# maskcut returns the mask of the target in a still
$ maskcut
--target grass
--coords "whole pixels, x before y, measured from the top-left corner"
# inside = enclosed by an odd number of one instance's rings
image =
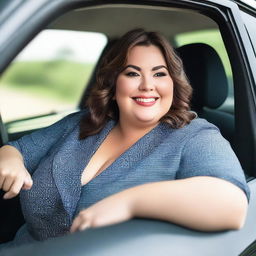
[[[41,61],[26,61],[14,62],[4,74],[0,82],[0,86],[17,91],[25,92],[42,97],[51,98],[67,102],[73,102],[80,98],[83,91],[93,69],[94,64],[86,64],[61,60],[56,60],[54,61],[49,61],[45,62]]]

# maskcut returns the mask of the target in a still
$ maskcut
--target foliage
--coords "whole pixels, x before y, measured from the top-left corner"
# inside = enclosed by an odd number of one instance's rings
[[[77,101],[81,95],[92,71],[94,65],[62,60],[54,60],[52,61],[26,61],[14,62],[4,75],[2,77],[1,82],[2,86],[7,86],[16,90],[28,91],[37,95],[50,97],[60,99],[64,101]]]

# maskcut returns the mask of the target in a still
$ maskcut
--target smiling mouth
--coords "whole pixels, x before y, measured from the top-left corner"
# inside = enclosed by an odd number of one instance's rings
[[[135,98],[135,101],[144,102],[153,102],[157,100],[154,98]]]
[[[159,98],[155,97],[148,98],[140,97],[133,97],[132,99],[139,102],[145,102],[146,103],[150,102],[154,102]]]
[[[144,106],[151,106],[155,104],[155,103],[158,99],[158,97],[135,97],[131,98],[139,105]]]

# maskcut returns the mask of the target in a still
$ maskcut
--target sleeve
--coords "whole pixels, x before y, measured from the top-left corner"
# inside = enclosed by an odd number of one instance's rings
[[[181,179],[197,176],[210,176],[219,178],[224,179],[234,184],[239,187],[244,191],[249,201],[250,193],[249,188],[246,182],[245,176],[241,166],[239,162],[228,141],[224,139],[217,128],[209,128],[202,130],[188,140],[185,145],[183,149],[180,166],[176,178]]]
[[[62,138],[66,136],[75,126],[80,120],[82,112],[78,112],[69,115],[60,120],[53,124],[45,128],[40,129],[30,134],[26,135],[15,141],[8,142],[7,145],[10,145],[14,147],[22,154],[25,166],[31,174],[40,161],[57,142]]]

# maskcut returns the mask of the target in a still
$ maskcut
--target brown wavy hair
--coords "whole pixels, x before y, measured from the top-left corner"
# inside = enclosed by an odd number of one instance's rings
[[[192,89],[184,72],[183,65],[181,59],[178,57],[173,48],[163,36],[157,32],[148,32],[143,29],[134,29],[123,35],[110,49],[103,57],[96,76],[96,83],[91,90],[90,95],[86,103],[86,107],[89,109],[89,113],[81,120],[80,127],[80,139],[83,139],[88,136],[96,134],[102,130],[109,119],[118,121],[119,117],[119,112],[117,104],[114,99],[116,82],[118,76],[126,65],[128,52],[135,46],[148,46],[153,45],[158,47],[161,51],[165,59],[169,73],[173,81],[173,101],[170,109],[159,121],[167,123],[173,128],[180,128],[189,123],[195,117],[194,113],[190,111],[190,102],[192,93]]]

